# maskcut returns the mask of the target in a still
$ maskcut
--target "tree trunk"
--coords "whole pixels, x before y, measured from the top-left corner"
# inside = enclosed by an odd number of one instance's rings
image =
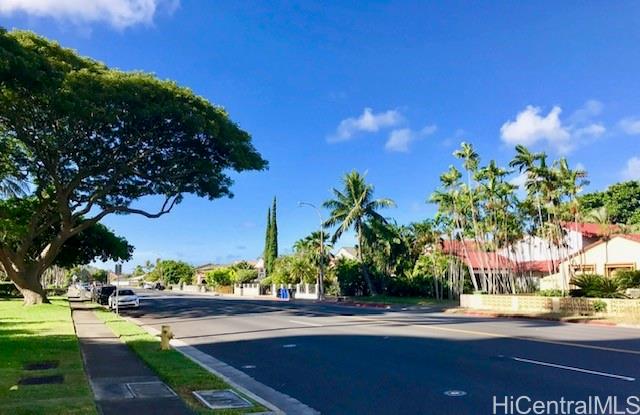
[[[361,270],[366,283],[369,290],[370,295],[374,296],[377,294],[369,275],[367,267],[364,261],[362,249],[363,247],[363,242],[362,231],[361,226],[359,226],[357,231],[358,235],[358,255],[360,263]]]
[[[36,274],[23,274],[16,277],[13,281],[16,286],[23,296],[24,298],[24,306],[33,305],[45,303],[49,303],[46,293],[40,282],[40,276]]]

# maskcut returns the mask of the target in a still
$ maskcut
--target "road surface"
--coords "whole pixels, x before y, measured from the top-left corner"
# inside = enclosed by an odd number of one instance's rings
[[[515,413],[506,405],[522,395],[521,410],[530,407],[532,401],[586,400],[597,395],[605,405],[607,397],[617,397],[619,413],[633,413],[635,401],[640,414],[640,400],[634,400],[640,393],[640,330],[592,326],[535,320],[498,319],[460,316],[441,313],[433,309],[367,309],[327,304],[274,302],[142,291],[142,308],[128,313],[142,323],[159,329],[162,324],[169,324],[177,338],[248,374],[257,380],[325,414],[470,414]]]

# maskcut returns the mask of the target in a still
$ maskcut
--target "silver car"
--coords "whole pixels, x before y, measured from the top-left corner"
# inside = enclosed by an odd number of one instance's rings
[[[117,308],[139,308],[140,304],[140,300],[133,290],[129,289],[121,289],[116,291],[109,297],[108,302],[108,306],[111,310],[116,309],[116,300],[117,302]]]

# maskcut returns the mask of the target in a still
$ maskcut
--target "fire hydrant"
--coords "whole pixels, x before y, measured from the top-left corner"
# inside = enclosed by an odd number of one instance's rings
[[[170,341],[174,336],[170,328],[171,327],[167,325],[163,325],[162,327],[161,334],[161,349],[164,350],[170,350]]]

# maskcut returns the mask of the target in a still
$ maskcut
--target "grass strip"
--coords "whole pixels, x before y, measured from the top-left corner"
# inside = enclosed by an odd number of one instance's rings
[[[212,410],[203,406],[191,393],[197,390],[234,389],[221,379],[204,369],[176,350],[170,350],[164,351],[160,349],[159,338],[152,336],[137,325],[123,319],[112,312],[100,308],[95,311],[96,315],[117,335],[166,383],[198,414],[210,414],[223,415],[242,414],[254,412],[262,412],[266,409],[245,396],[245,398],[254,403],[254,407],[241,409]]]
[[[20,415],[25,414],[47,414],[51,415],[76,414],[89,415],[98,414],[84,369],[78,341],[74,328],[67,300],[62,298],[52,298],[52,303],[24,307],[22,299],[0,299],[0,349],[3,353],[0,362],[0,414]],[[65,381],[60,384],[26,385],[18,385],[18,381],[23,377],[49,376],[62,375]],[[23,368],[27,364],[45,362],[52,361],[59,363],[55,369],[28,371]]]
[[[437,300],[432,298],[420,297],[405,297],[395,296],[377,295],[375,296],[358,296],[348,297],[352,301],[362,303],[369,303],[392,304],[403,305],[426,306],[433,306],[440,305],[445,306],[457,303],[455,301],[445,300]]]

